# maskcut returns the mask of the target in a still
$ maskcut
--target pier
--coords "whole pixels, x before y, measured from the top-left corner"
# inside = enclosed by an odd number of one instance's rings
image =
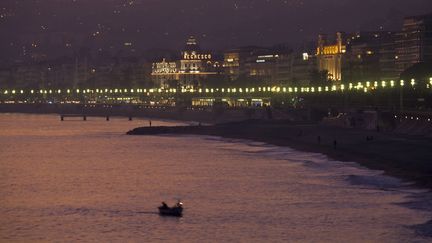
[[[87,118],[90,117],[96,117],[98,118],[103,117],[107,120],[105,121],[110,121],[111,117],[110,115],[102,116],[98,115],[80,114],[60,114],[60,119],[61,121],[65,121],[65,118],[82,118],[83,121],[87,121]],[[131,116],[127,116],[128,120],[131,121],[133,120],[133,117]]]

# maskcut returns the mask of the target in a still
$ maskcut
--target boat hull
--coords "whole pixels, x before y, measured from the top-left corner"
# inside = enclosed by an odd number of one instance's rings
[[[159,207],[159,214],[163,216],[167,216],[182,217],[183,209],[182,207],[177,207],[169,208]]]

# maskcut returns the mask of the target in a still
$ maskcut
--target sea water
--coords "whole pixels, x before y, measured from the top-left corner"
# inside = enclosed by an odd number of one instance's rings
[[[160,242],[414,242],[430,241],[431,197],[425,190],[415,189],[394,178],[383,176],[381,172],[365,169],[354,163],[333,161],[323,155],[303,152],[256,142],[197,136],[126,136],[126,132],[134,127],[150,125],[148,119],[129,121],[125,118],[113,118],[108,122],[103,118],[89,117],[87,121],[69,118],[62,122],[54,115],[1,114],[0,119],[0,242]],[[179,198],[183,201],[185,209],[183,218],[160,217],[157,213],[157,208],[163,200],[173,205]],[[174,122],[152,121],[152,125],[180,125]]]

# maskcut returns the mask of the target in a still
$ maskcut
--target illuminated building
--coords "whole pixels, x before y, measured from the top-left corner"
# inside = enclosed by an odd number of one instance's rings
[[[328,41],[326,35],[319,35],[318,45],[316,58],[319,71],[327,71],[329,80],[336,82],[354,82],[364,80],[393,80],[398,78],[398,73],[396,69],[396,46],[395,41],[397,33],[385,31],[376,31],[374,32],[360,32],[349,34],[343,34],[339,32],[336,35],[336,41],[332,43]]]
[[[183,73],[199,73],[203,71],[205,72],[204,67],[207,61],[211,62],[212,56],[210,53],[205,53],[201,52],[199,45],[198,45],[196,40],[192,35],[187,41],[186,45],[185,50],[182,51],[182,58],[180,61],[180,72]]]
[[[162,87],[167,87],[171,84],[168,83],[173,80],[179,80],[179,76],[180,74],[178,70],[177,63],[175,62],[169,62],[164,58],[161,62],[157,62],[152,64],[152,73],[153,81],[158,84]]]
[[[346,52],[342,60],[342,78],[344,82],[358,82],[364,80],[392,80],[398,77],[395,68],[395,61],[394,57],[395,49],[394,42],[395,36],[394,32],[378,31],[375,32],[360,32],[348,35],[346,39]]]
[[[332,44],[329,44],[326,35],[319,35],[317,51],[317,59],[318,67],[319,71],[328,71],[328,79],[335,81],[340,82],[342,78],[342,58],[346,51],[346,47],[344,41],[343,43],[343,38],[342,33],[338,32],[336,35],[336,42]]]
[[[398,72],[401,73],[413,65],[417,63],[424,62],[428,62],[432,61],[432,13],[427,15],[407,17],[405,18],[403,27],[402,31],[398,36],[396,43],[396,64]]]
[[[396,55],[397,57],[396,50],[396,40],[398,33],[391,33],[388,39],[384,40],[381,44],[379,51],[380,53],[379,62],[381,74],[381,80],[397,80],[399,77],[399,73],[396,67],[396,60],[397,62]]]
[[[240,75],[240,54],[239,52],[232,51],[224,53],[224,63],[223,61],[224,73],[232,80],[237,79]]]
[[[255,57],[246,64],[249,71],[248,76],[252,77],[256,77],[257,80],[261,80],[261,83],[266,85],[268,84],[272,84],[276,83],[278,72],[277,67],[278,69],[278,64],[281,58],[280,54],[274,54],[271,52],[273,54],[264,53]]]
[[[229,50],[224,53],[224,73],[231,80],[237,80],[244,83],[256,82],[265,85],[277,85],[282,84],[286,85],[299,84],[305,85],[310,83],[311,79],[311,72],[316,69],[316,62],[315,55],[310,55],[311,51],[294,52],[286,46],[281,45],[270,48],[254,47],[246,47]]]
[[[220,73],[219,69],[220,65],[218,61],[215,61],[213,56],[211,53],[202,51],[199,46],[195,38],[192,35],[187,41],[184,49],[181,53],[181,59],[173,62],[167,62],[164,60],[158,63],[153,63],[152,74],[153,80],[162,87],[173,86],[173,82],[178,83],[175,85],[186,86],[194,86],[194,87],[203,85],[206,79]]]
[[[250,71],[247,66],[247,62],[255,62],[258,55],[268,52],[268,49],[252,46],[248,46],[246,47],[242,47],[228,50],[224,52],[224,60],[223,64],[224,74],[231,80],[235,80],[242,76],[246,76],[250,74]]]

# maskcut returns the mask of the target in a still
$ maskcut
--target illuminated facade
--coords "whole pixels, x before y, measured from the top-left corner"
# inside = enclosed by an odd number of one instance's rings
[[[224,59],[223,64],[224,74],[231,80],[235,80],[242,76],[247,76],[251,73],[249,67],[251,62],[255,62],[258,56],[268,52],[268,49],[260,47],[248,46],[249,47],[244,47],[233,49],[228,50],[224,52]]]
[[[164,58],[161,62],[157,62],[152,64],[152,73],[153,81],[158,84],[160,84],[161,87],[165,87],[169,86],[169,82],[173,80],[178,80],[179,78],[178,66],[176,62],[169,62]]]
[[[263,84],[272,84],[276,83],[277,75],[278,75],[277,68],[278,68],[277,64],[278,64],[280,59],[280,55],[276,54],[268,54],[264,55],[258,55],[258,56],[247,63],[248,72],[248,76],[252,77],[256,77],[258,79],[262,80]]]
[[[208,77],[219,74],[219,69],[220,65],[218,61],[215,61],[211,53],[202,51],[201,50],[195,38],[192,35],[187,41],[184,49],[181,53],[181,59],[173,62],[167,62],[164,58],[163,62],[153,63],[152,76],[154,81],[162,87],[173,86],[174,82],[181,86],[201,86]]]
[[[240,73],[240,52],[230,51],[225,53],[224,54],[224,61],[223,65],[224,69],[224,73],[232,80],[233,80],[239,77]]]
[[[333,81],[338,82],[342,81],[342,60],[343,56],[346,52],[346,46],[344,43],[342,33],[338,32],[336,35],[336,43],[332,44],[329,44],[326,35],[319,35],[317,51],[317,62],[319,71],[328,71],[328,78]]]
[[[234,81],[238,79],[239,82],[260,84],[267,85],[288,85],[299,84],[306,85],[311,82],[311,73],[316,70],[316,60],[315,55],[308,54],[314,50],[309,50],[309,53],[306,50],[293,52],[291,48],[282,45],[269,48],[255,47],[246,47],[229,50],[224,53],[224,73],[230,80]]]
[[[177,66],[176,62],[167,62],[165,58],[164,58],[162,62],[154,63],[153,64],[153,68],[152,70],[154,73],[167,74],[177,73]]]
[[[180,61],[180,73],[193,73],[197,74],[201,72],[205,72],[206,61],[211,63],[212,57],[211,53],[205,53],[201,51],[199,46],[195,38],[192,35],[187,41],[186,45],[185,50],[182,51],[182,58]]]
[[[397,79],[397,74],[395,71],[395,47],[394,43],[395,37],[395,33],[387,31],[375,31],[373,32],[358,32],[347,36],[346,43],[347,46],[346,53],[343,58],[342,69],[342,74],[344,82],[359,82],[363,80],[392,80]]]

